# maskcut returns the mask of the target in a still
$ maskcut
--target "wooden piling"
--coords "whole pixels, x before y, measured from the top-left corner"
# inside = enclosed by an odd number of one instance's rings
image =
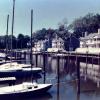
[[[88,52],[86,52],[86,64],[85,75],[85,81],[87,77],[87,69],[88,65],[87,67],[88,61]]]
[[[100,52],[98,55],[98,64],[99,68],[98,73],[100,73]],[[97,82],[97,87],[100,87],[100,81]]]
[[[36,65],[34,66],[38,67],[38,54],[35,54],[35,57]]]
[[[46,54],[44,52],[43,57],[43,67],[44,76],[43,79],[44,77],[43,82],[44,84],[46,81],[46,67],[45,69],[46,65]]]
[[[59,73],[60,61],[60,56],[58,54],[57,59],[57,83],[59,84],[60,79],[59,78]]]
[[[24,58],[26,64],[26,52],[24,52]]]
[[[57,100],[59,100],[59,93],[60,89],[59,86],[59,82],[57,85]]]
[[[68,59],[67,68],[69,68],[69,60],[70,62],[69,55],[69,51],[68,53]]]
[[[92,68],[93,66],[93,60],[94,60],[92,55]]]
[[[100,72],[100,61],[99,63],[100,58],[100,54],[98,54],[98,64],[99,68],[98,73]],[[98,79],[97,84],[98,89],[100,86],[100,81]]]
[[[80,61],[77,57],[76,64],[77,62],[77,80],[78,78],[77,83],[77,93],[80,94]]]

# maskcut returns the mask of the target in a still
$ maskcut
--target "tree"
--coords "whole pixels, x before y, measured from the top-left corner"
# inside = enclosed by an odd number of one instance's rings
[[[88,13],[86,16],[75,19],[72,23],[72,24],[69,25],[70,28],[74,30],[74,32],[77,36],[78,37],[84,36],[86,31],[88,34],[92,33],[97,32],[97,31],[100,26],[100,15],[98,14]]]
[[[36,40],[44,40],[45,38],[46,33],[46,29],[44,28],[41,30],[39,30],[34,33],[33,34],[33,38]]]
[[[27,48],[27,43],[29,43],[30,39],[31,38],[27,35],[25,35],[24,38],[23,44],[24,42],[23,47],[26,48]]]

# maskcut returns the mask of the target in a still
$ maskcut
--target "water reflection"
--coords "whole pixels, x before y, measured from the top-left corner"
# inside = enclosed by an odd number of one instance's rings
[[[94,92],[97,91],[96,85],[94,83],[92,86],[92,82],[90,80],[87,82],[85,82],[81,80],[81,93],[79,96],[77,93],[77,85],[76,74],[76,70],[75,61],[68,61],[64,58],[62,58],[60,59],[59,72],[59,85],[57,82],[57,66],[58,68],[57,63],[57,59],[54,57],[48,57],[48,59],[46,59],[46,66],[45,68],[46,72],[45,74],[43,73],[39,75],[32,76],[20,78],[16,80],[16,84],[18,84],[24,81],[37,81],[39,83],[52,83],[53,85],[53,86],[49,92],[49,94],[48,92],[45,96],[43,95],[44,96],[39,96],[35,98],[34,97],[26,98],[19,98],[15,100],[100,100],[100,92],[98,89],[99,92]],[[43,69],[43,56],[41,55],[39,56],[38,57],[38,67],[42,67]],[[30,63],[29,60],[29,54],[26,59],[27,61],[23,62],[26,63]],[[36,65],[36,63],[35,56],[33,56],[33,61],[35,67]],[[95,89],[95,91],[89,92],[91,91],[86,91],[90,89],[91,90]]]
[[[80,100],[80,94],[77,94],[77,100]]]
[[[24,96],[20,97],[16,97],[12,96],[14,97],[9,97],[10,100],[51,100],[52,98],[52,97],[50,93],[45,93],[44,95],[40,95],[36,96],[32,97],[34,96],[27,96],[29,97]],[[6,97],[2,97],[4,98],[0,98],[2,100],[8,100],[8,98]]]
[[[57,100],[59,100],[60,96],[59,98],[60,95],[59,94],[59,82],[57,85]]]

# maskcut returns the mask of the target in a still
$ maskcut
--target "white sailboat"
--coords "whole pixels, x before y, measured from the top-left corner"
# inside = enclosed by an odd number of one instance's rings
[[[13,98],[17,97],[21,97],[32,96],[37,96],[45,94],[52,86],[52,84],[40,84],[28,82],[24,82],[24,83],[12,86],[1,87],[0,90],[0,98],[5,97],[3,98],[12,97],[10,98],[15,97]]]
[[[20,76],[26,74],[24,75],[28,75],[32,73],[31,72],[34,74],[38,74],[38,73],[42,72],[42,68],[34,67],[36,68],[32,67],[32,64],[23,64],[19,64],[16,62],[12,62],[12,53],[11,55],[11,59],[10,63],[2,64],[0,67],[0,75],[1,77],[10,76]],[[14,19],[14,12],[15,4],[15,0],[13,0],[13,11],[12,24],[12,35],[13,37],[13,33]],[[31,63],[32,63],[32,49],[31,51]],[[12,38],[11,40],[11,52],[12,50]],[[31,47],[32,45],[32,35],[31,36]],[[31,30],[31,34],[32,34],[32,30]],[[32,27],[30,28],[32,29]]]
[[[12,77],[17,77],[28,76],[32,74],[40,74],[38,73],[42,72],[42,68],[31,68],[29,63],[29,65],[27,64],[28,65],[24,64],[19,64],[15,62],[13,62],[10,66],[10,63],[8,63],[0,65],[0,77],[9,77],[7,76]]]
[[[3,98],[7,97],[5,98],[10,97],[12,98],[13,96],[15,99],[16,95],[17,97],[32,96],[39,96],[41,94],[45,94],[52,86],[52,84],[40,84],[29,82],[24,82],[24,83],[12,86],[1,87],[0,90],[0,98],[5,97]],[[33,12],[33,9],[31,12],[31,19],[32,20]],[[32,61],[31,63],[31,70],[32,68]],[[31,21],[31,24],[32,25],[32,22],[33,21]],[[31,26],[31,28],[32,30],[32,27],[33,26]],[[32,31],[31,31],[31,35],[32,33]],[[32,44],[32,41],[31,42]]]

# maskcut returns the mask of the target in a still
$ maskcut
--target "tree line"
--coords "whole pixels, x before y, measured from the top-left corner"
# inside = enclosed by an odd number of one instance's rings
[[[33,35],[34,41],[43,40],[48,38],[51,39],[55,37],[56,35],[54,34],[56,34],[64,40],[65,48],[67,50],[69,50],[70,46],[73,47],[74,51],[78,46],[79,48],[80,37],[84,37],[86,32],[88,33],[86,34],[89,34],[97,32],[100,27],[100,14],[97,14],[89,13],[85,15],[85,16],[77,18],[70,24],[68,23],[66,19],[65,19],[60,23],[59,24],[57,29],[46,29],[44,28],[35,32]]]
[[[5,49],[7,47],[10,51],[11,47],[11,45],[13,49],[20,49],[27,48],[27,44],[30,40],[30,37],[28,35],[24,35],[20,33],[16,38],[13,34],[13,36],[10,35],[6,36],[8,35],[0,36],[0,49]],[[12,42],[12,45],[11,44]]]
[[[70,46],[74,48],[74,51],[78,46],[79,48],[80,37],[85,36],[85,32],[87,32],[87,34],[89,34],[97,32],[97,31],[100,27],[100,14],[98,14],[88,13],[88,14],[82,17],[77,18],[70,24],[68,23],[66,19],[62,21],[62,22],[58,24],[58,28],[57,29],[53,29],[49,28],[50,29],[42,28],[42,29],[37,31],[33,33],[33,43],[40,40],[50,39],[48,40],[52,41],[52,39],[56,37],[56,35],[63,39],[64,41],[66,51],[67,49],[68,51]],[[30,39],[31,38],[27,35],[19,34],[18,37],[13,36],[12,43],[12,47],[16,49],[17,48],[27,48],[27,43],[29,43]],[[9,46],[10,49],[11,41],[11,36],[8,36],[8,38],[7,42],[6,40],[6,36],[7,38],[6,34],[5,36],[0,36],[0,48],[2,49],[6,48],[6,42],[10,45]]]

